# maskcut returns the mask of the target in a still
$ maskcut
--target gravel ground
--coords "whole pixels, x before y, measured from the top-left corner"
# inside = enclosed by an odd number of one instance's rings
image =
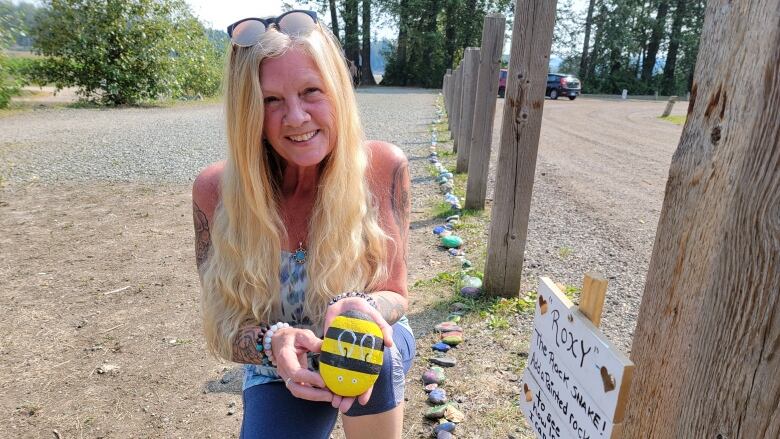
[[[221,378],[226,365],[205,357],[200,343],[181,345],[175,353],[166,345],[136,343],[130,351],[113,351],[108,358],[123,365],[122,388],[134,390],[122,400],[123,390],[90,373],[94,360],[83,352],[97,342],[86,336],[77,320],[90,313],[103,311],[98,334],[121,327],[140,337],[157,340],[174,332],[183,340],[200,340],[194,268],[180,237],[191,237],[187,188],[199,169],[225,156],[221,105],[185,104],[170,108],[93,110],[89,109],[46,109],[0,117],[0,224],[15,231],[0,239],[0,252],[9,257],[0,267],[0,278],[12,279],[0,298],[7,319],[0,330],[14,333],[14,343],[0,343],[0,352],[31,379],[11,386],[18,377],[0,373],[0,387],[15,389],[0,407],[15,414],[9,425],[22,431],[21,437],[50,436],[52,425],[71,436],[83,433],[84,425],[64,427],[61,420],[72,414],[56,396],[40,391],[32,377],[41,375],[48,386],[58,387],[73,400],[91,403],[76,415],[95,419],[89,427],[117,432],[109,411],[122,409],[128,415],[123,432],[150,436],[182,430],[166,427],[186,411],[191,433],[236,432],[236,417],[226,418],[220,407],[235,395],[188,393],[178,406],[178,393],[192,381],[199,383]],[[656,119],[665,104],[653,102],[578,101],[546,101],[527,242],[523,290],[535,290],[539,274],[569,285],[581,285],[583,273],[594,269],[611,279],[601,327],[618,346],[629,351],[670,162],[682,128]],[[429,207],[441,198],[428,171],[429,124],[434,120],[435,91],[411,89],[372,88],[359,90],[358,98],[367,137],[395,142],[406,152],[411,164],[413,210],[408,283],[448,270],[446,257],[433,245]],[[24,325],[33,310],[36,320],[48,322],[67,348],[54,347],[43,356],[24,348],[25,344],[35,345],[40,328]],[[105,291],[139,283],[132,300],[106,303]],[[149,365],[152,358],[165,358],[171,370],[155,371],[153,381],[133,371]],[[41,401],[39,415],[19,415],[20,405],[37,394],[54,399]],[[417,413],[407,415],[407,432],[424,432]],[[411,322],[418,335],[430,334],[430,323],[419,317]],[[26,292],[65,291],[59,302]],[[135,414],[139,393],[152,406],[149,413]],[[493,143],[498,145],[503,100],[499,100]],[[48,286],[35,278],[53,271],[57,274]],[[156,303],[146,292],[150,287],[167,300]],[[82,249],[78,239],[86,233],[94,246]],[[426,301],[416,304],[413,296],[412,313],[418,317]],[[80,258],[82,253],[95,260],[106,261],[101,267]],[[123,329],[112,334],[123,344],[128,336]],[[166,316],[175,316],[187,325],[179,327]],[[134,312],[143,303],[147,318]],[[684,114],[684,106],[678,104],[674,114]],[[125,278],[116,286],[118,272]],[[101,403],[93,393],[105,395]],[[0,431],[5,422],[0,414]]]

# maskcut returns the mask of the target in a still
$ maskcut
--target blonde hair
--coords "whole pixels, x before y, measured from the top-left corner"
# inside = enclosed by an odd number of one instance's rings
[[[209,350],[216,355],[231,360],[232,344],[243,322],[248,319],[270,323],[281,319],[280,274],[281,238],[287,233],[279,212],[281,173],[281,159],[262,138],[264,117],[263,94],[260,83],[261,64],[264,59],[278,57],[292,49],[307,53],[319,69],[327,95],[334,109],[336,144],[332,152],[321,163],[321,176],[308,230],[306,268],[309,281],[303,312],[317,325],[321,326],[328,300],[341,292],[352,290],[370,290],[387,277],[385,257],[387,234],[380,228],[365,174],[368,164],[368,156],[351,81],[339,44],[329,32],[319,27],[307,36],[291,36],[269,29],[255,46],[244,48],[234,46],[229,49],[224,85],[225,91],[228,152],[221,185],[221,201],[215,212],[211,236],[212,246],[206,262],[201,268],[204,330]]]

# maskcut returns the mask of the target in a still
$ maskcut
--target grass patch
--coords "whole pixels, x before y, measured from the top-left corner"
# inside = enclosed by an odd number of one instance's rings
[[[676,125],[682,125],[686,122],[686,118],[688,118],[684,115],[669,115],[671,116],[663,117],[659,117],[659,119],[664,120]]]
[[[459,278],[457,274],[453,273],[445,272],[440,272],[430,279],[419,280],[415,282],[413,288],[430,286],[437,285],[441,285],[453,288],[455,288],[459,282]]]
[[[561,258],[561,259],[565,259],[572,255],[574,251],[572,248],[566,246],[562,246],[564,247],[559,248],[558,253]]]

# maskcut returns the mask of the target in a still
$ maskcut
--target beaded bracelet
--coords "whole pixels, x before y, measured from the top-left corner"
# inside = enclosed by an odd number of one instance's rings
[[[268,330],[268,325],[260,325],[255,342],[255,346],[258,353],[262,358],[262,364],[268,364],[267,354],[265,352],[263,344],[264,337]]]
[[[278,322],[270,327],[265,334],[263,339],[264,343],[263,344],[264,352],[270,362],[275,365],[275,359],[273,355],[272,346],[272,338],[275,332],[283,328],[291,327],[288,323]]]
[[[356,297],[361,298],[368,302],[373,308],[378,309],[375,299],[371,296],[362,292],[353,291],[349,292],[343,293],[334,297],[329,301],[328,306],[330,306],[343,299],[351,297]]]

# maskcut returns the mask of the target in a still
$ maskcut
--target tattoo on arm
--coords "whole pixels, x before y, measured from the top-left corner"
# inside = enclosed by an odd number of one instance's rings
[[[393,178],[391,188],[391,202],[392,212],[402,240],[405,240],[409,229],[410,213],[410,204],[407,184],[408,178],[408,164],[405,161],[397,166],[393,173]]]
[[[260,364],[262,361],[262,356],[257,350],[256,345],[258,334],[260,331],[260,327],[256,326],[243,326],[239,332],[233,344],[233,356],[232,361],[245,364]]]
[[[206,216],[193,199],[193,216],[195,232],[196,256],[196,263],[198,268],[200,268],[207,257],[211,243],[209,226],[208,221]]]
[[[398,321],[405,313],[403,304],[395,300],[389,299],[382,293],[373,295],[377,304],[378,310],[387,323],[391,325]],[[399,299],[403,296],[398,295]]]

